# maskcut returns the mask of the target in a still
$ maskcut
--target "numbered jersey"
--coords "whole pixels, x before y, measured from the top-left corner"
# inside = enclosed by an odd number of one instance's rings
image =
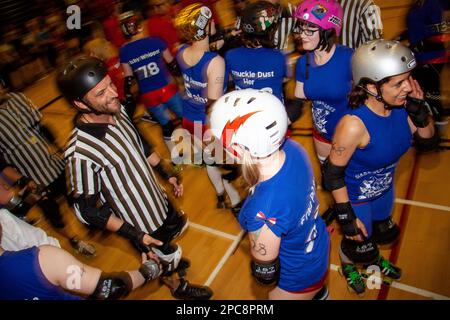
[[[126,44],[120,48],[120,62],[123,63],[129,64],[133,71],[134,75],[138,82],[140,93],[146,93],[159,89],[165,86],[171,82],[171,77],[162,55],[167,48],[166,44],[160,38],[147,37]]]
[[[253,88],[254,89],[263,89],[273,94],[283,102],[283,94],[282,90],[283,80],[287,76],[287,66],[285,56],[281,51],[262,47],[260,48],[246,48],[242,47],[229,50],[225,55],[226,69],[225,79],[231,77],[237,89]]]
[[[249,194],[238,218],[242,228],[250,232],[256,231],[266,224],[275,235],[281,238],[279,253],[281,268],[280,280],[278,286],[287,291],[299,291],[319,282],[324,275],[328,267],[329,236],[324,223],[320,216],[313,173],[307,154],[298,143],[288,139],[283,146],[286,157],[284,164],[275,176],[257,185],[253,194]]]

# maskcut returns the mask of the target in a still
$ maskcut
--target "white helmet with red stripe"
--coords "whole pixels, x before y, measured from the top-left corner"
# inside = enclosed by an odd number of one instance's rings
[[[279,99],[270,93],[253,89],[245,89],[233,91],[224,95],[214,103],[210,117],[210,123],[212,132],[215,137],[220,140],[227,151],[237,155],[233,146],[238,145],[248,150],[252,156],[261,158],[269,156],[278,150],[284,141],[286,131],[288,124],[288,119],[284,105]]]

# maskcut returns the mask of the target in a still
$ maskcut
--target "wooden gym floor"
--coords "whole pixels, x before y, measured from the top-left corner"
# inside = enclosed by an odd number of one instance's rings
[[[395,183],[396,197],[393,215],[395,220],[402,225],[402,237],[398,245],[392,249],[383,250],[384,257],[393,259],[403,270],[403,276],[400,282],[395,282],[389,287],[367,290],[365,296],[361,298],[347,291],[345,280],[337,273],[339,243],[341,236],[337,227],[332,236],[332,248],[328,284],[332,299],[450,299],[450,169],[450,151],[442,151],[424,155],[417,155],[413,148],[399,162]],[[177,241],[183,247],[183,255],[191,260],[191,265],[186,278],[193,282],[209,285],[214,291],[213,299],[265,299],[270,288],[258,285],[251,277],[249,263],[249,243],[231,212],[224,209],[216,209],[215,193],[204,168],[185,165],[182,171],[185,193],[182,199],[176,200],[176,204],[188,214],[191,224],[189,230]],[[83,239],[95,244],[99,254],[91,259],[76,255],[84,263],[109,271],[136,269],[140,265],[139,254],[127,241],[110,232],[90,231],[78,221],[69,207],[63,201],[62,206],[68,226]],[[61,97],[42,110],[43,120],[57,136],[57,145],[62,147],[68,137],[75,112]],[[24,90],[38,108],[59,96],[54,84],[54,74],[50,75]],[[319,166],[315,156],[309,129],[311,125],[311,114],[307,111],[303,117],[294,124],[294,139],[302,144],[309,153],[318,181],[320,177]],[[128,299],[173,299],[168,289],[155,281],[129,294]],[[140,121],[139,126],[145,137],[153,143],[162,156],[168,159],[168,154],[163,143],[159,126]],[[37,225],[59,239],[63,248],[72,252],[67,240],[49,226],[43,217]],[[318,189],[322,213],[327,207],[330,195]],[[32,209],[31,216],[41,216],[39,209]],[[450,131],[447,127],[445,138],[450,138]],[[142,114],[141,108],[137,113]]]

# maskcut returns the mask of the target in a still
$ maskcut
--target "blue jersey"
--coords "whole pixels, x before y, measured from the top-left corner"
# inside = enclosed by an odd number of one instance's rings
[[[147,37],[126,44],[121,47],[119,54],[121,63],[125,63],[130,65],[137,80],[140,92],[143,94],[149,92],[162,88],[171,82],[171,77],[166,66],[162,53],[167,49],[166,44],[160,38]]]
[[[54,285],[47,280],[41,270],[38,259],[39,250],[36,246],[18,251],[5,251],[0,257],[0,300],[79,300],[82,298],[64,291],[62,288]]]
[[[306,98],[312,101],[312,114],[314,126],[321,135],[328,140],[331,141],[336,127],[340,119],[349,111],[347,97],[351,90],[352,82],[351,61],[353,50],[344,46],[337,45],[334,54],[326,64],[322,65],[315,65],[314,58],[312,53],[308,53],[297,60],[295,73],[296,81],[304,83],[304,91]],[[307,66],[307,60],[309,60],[309,66]]]
[[[324,223],[319,214],[314,177],[308,155],[298,143],[288,139],[284,144],[283,149],[286,155],[285,162],[279,172],[270,179],[259,183],[252,194],[249,194],[240,212],[239,221],[242,228],[247,231],[252,232],[262,228],[265,223],[275,235],[281,238],[279,254],[281,270],[278,286],[287,291],[299,291],[315,284],[321,280],[328,268],[329,242],[329,236]]]
[[[450,10],[450,5],[448,0],[428,0],[419,5],[413,5],[407,15],[407,25],[408,35],[410,42],[413,46],[420,45],[422,41],[427,41],[434,42],[434,46],[430,46],[430,43],[426,43],[423,48],[414,52],[417,59],[420,63],[425,63],[430,60],[438,58],[445,58],[446,54],[446,50],[444,40],[437,40],[431,41],[433,36],[438,36],[448,32],[448,23],[445,18],[445,12]]]
[[[182,55],[187,46],[182,46],[177,53],[177,59],[184,80],[185,88],[185,94],[183,98],[183,117],[193,122],[198,121],[206,124],[206,114],[205,110],[208,102],[207,93],[207,83],[208,85],[207,69],[211,60],[217,56],[217,53],[209,52],[205,52],[200,60],[194,66],[188,66],[183,59]]]
[[[227,81],[230,74],[237,89],[253,88],[254,89],[265,89],[283,101],[283,79],[288,76],[286,58],[284,54],[279,50],[266,48],[250,48],[240,47],[228,51],[225,56],[226,67],[225,80]]]
[[[412,134],[407,120],[408,116],[405,109],[393,109],[389,116],[385,117],[376,114],[366,106],[362,105],[350,113],[360,118],[364,124],[370,136],[370,141],[368,145],[361,149],[357,148],[351,158],[345,172],[345,180],[350,201],[354,203],[369,201],[377,198],[388,192],[393,185],[395,168],[400,157],[410,148],[412,141]]]

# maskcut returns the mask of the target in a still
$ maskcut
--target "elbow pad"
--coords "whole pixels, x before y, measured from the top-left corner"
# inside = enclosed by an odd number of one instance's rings
[[[322,175],[322,184],[325,190],[330,191],[336,190],[345,187],[345,172],[346,166],[337,166],[331,163],[328,156],[321,167]]]
[[[107,273],[103,272],[102,273],[96,287],[94,292],[90,297],[91,299],[100,300],[116,300],[127,295],[132,291],[133,287],[131,276],[126,272],[122,271],[122,272]]]
[[[269,285],[274,283],[278,281],[279,277],[280,269],[280,264],[278,256],[275,261],[269,262],[259,262],[251,261],[251,269],[253,277],[260,283],[264,285]]]
[[[432,137],[428,138],[424,138],[420,136],[417,132],[414,135],[415,146],[418,152],[429,152],[437,150],[439,146],[440,139],[437,131],[435,127],[434,135]]]

